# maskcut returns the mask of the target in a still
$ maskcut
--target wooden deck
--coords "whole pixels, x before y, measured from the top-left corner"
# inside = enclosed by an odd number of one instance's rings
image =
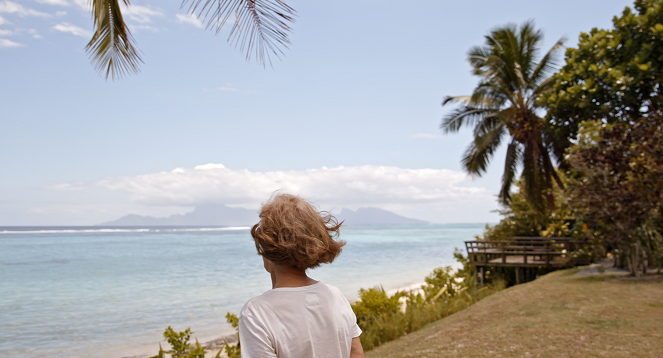
[[[499,240],[491,241],[477,240],[465,242],[468,256],[469,264],[477,267],[477,277],[480,282],[484,281],[486,268],[515,267],[516,271],[517,283],[520,283],[520,276],[526,277],[528,271],[541,267],[548,267],[561,268],[574,266],[573,251],[584,244],[572,238],[560,237],[550,238],[532,237],[517,237],[506,240]]]

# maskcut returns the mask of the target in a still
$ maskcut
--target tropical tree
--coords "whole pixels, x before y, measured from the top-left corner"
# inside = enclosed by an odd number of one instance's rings
[[[566,149],[572,146],[577,135],[579,125],[582,121],[599,120],[609,123],[622,122],[632,122],[650,115],[663,107],[663,0],[635,0],[633,10],[626,7],[621,16],[614,16],[612,29],[593,29],[588,33],[580,33],[577,48],[567,48],[566,53],[565,64],[554,76],[554,86],[542,96],[542,104],[549,109],[547,113],[548,125],[556,140],[555,150],[561,156]]]
[[[278,56],[283,53],[281,47],[287,47],[289,43],[289,22],[293,22],[294,10],[282,0],[183,0],[182,7],[188,7],[188,13],[201,19],[206,23],[206,27],[219,33],[225,24],[229,22],[233,23],[228,40],[245,52],[248,61],[253,55],[263,65],[270,61],[270,53]],[[95,29],[92,38],[85,48],[98,72],[114,79],[121,76],[138,72],[142,60],[135,46],[135,41],[123,19],[120,3],[121,1],[127,6],[131,6],[129,0],[90,0]]]
[[[497,199],[506,206],[511,200],[511,187],[515,180],[518,170],[522,168],[523,186],[527,200],[538,210],[546,211],[545,201],[549,209],[554,208],[553,179],[560,188],[564,187],[551,160],[551,141],[545,130],[544,120],[539,116],[541,109],[537,103],[539,96],[551,86],[550,76],[555,69],[554,55],[564,45],[562,38],[537,62],[538,53],[543,37],[542,30],[535,30],[533,22],[529,21],[518,27],[512,24],[494,29],[485,38],[485,45],[471,48],[467,56],[474,73],[481,80],[471,95],[446,97],[442,105],[456,103],[461,105],[443,118],[441,129],[446,133],[457,132],[464,126],[474,127],[474,140],[467,148],[462,159],[465,170],[470,174],[479,176],[486,171],[488,163],[505,137],[509,138],[501,189]]]
[[[635,274],[646,269],[647,265],[644,259],[660,267],[663,256],[663,174],[663,114],[653,113],[630,124],[623,122],[608,124],[598,121],[581,122],[577,143],[568,151],[569,161],[572,167],[568,193],[572,205],[579,219],[593,228],[590,233],[609,247],[618,249],[625,253],[629,268]]]

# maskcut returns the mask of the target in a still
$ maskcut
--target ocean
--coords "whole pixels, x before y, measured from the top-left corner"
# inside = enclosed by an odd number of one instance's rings
[[[0,227],[0,356],[17,357],[88,357],[115,358],[156,354],[165,328],[171,326],[177,331],[190,327],[201,343],[233,332],[224,317],[227,312],[238,313],[245,301],[272,288],[269,274],[265,272],[247,228],[141,228],[59,227]],[[350,226],[341,228],[341,237],[347,244],[335,262],[309,272],[309,276],[340,288],[349,300],[356,300],[359,289],[381,285],[387,291],[423,281],[434,268],[447,265],[458,266],[452,255],[455,247],[464,249],[464,242],[483,232],[485,224],[448,224],[444,225]]]

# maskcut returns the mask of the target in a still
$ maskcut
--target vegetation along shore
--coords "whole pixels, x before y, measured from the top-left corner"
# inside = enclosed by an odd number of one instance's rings
[[[360,300],[351,304],[363,331],[361,342],[370,357],[441,357],[445,356],[492,357],[596,356],[657,357],[663,352],[663,314],[661,269],[663,265],[663,62],[663,0],[636,0],[633,6],[614,18],[612,29],[596,29],[580,34],[577,48],[567,48],[563,65],[557,67],[556,56],[563,47],[563,38],[539,57],[543,34],[532,21],[496,27],[487,34],[483,45],[471,48],[467,59],[480,82],[469,96],[448,96],[443,103],[458,105],[442,121],[441,129],[449,134],[471,126],[474,136],[461,160],[465,170],[472,175],[482,175],[500,144],[508,143],[499,198],[503,218],[497,226],[491,226],[476,240],[483,242],[483,263],[455,252],[463,267],[455,272],[449,267],[436,269],[426,278],[422,293],[399,292],[389,297],[381,287],[360,290]],[[595,275],[576,275],[578,268],[550,272],[568,266],[592,264],[607,257],[610,267],[597,266]],[[529,239],[530,245],[513,245],[521,238]],[[630,278],[614,276],[621,268]],[[491,255],[502,255],[501,263],[496,261]],[[237,319],[229,314],[229,323]]]

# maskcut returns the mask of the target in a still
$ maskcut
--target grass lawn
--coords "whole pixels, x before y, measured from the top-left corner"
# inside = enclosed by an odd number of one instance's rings
[[[663,357],[663,279],[637,281],[611,276],[576,276],[577,268],[549,274],[529,283],[509,288],[486,298],[464,310],[429,325],[420,330],[376,348],[365,355],[370,358],[387,357],[624,357]]]

